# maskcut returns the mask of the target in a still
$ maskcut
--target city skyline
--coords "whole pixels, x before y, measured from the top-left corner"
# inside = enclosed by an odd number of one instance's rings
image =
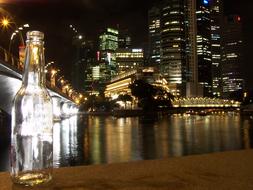
[[[77,27],[78,32],[85,34],[89,38],[96,40],[98,37],[100,30],[105,28],[107,26],[115,26],[120,25],[120,27],[129,29],[129,32],[133,35],[132,39],[134,46],[141,47],[148,41],[148,10],[155,1],[155,0],[146,2],[144,1],[139,1],[135,3],[134,1],[127,1],[119,3],[113,0],[105,2],[92,1],[75,1],[75,3],[71,3],[66,1],[55,0],[55,1],[8,1],[12,4],[6,4],[6,8],[16,19],[17,17],[19,21],[35,23],[33,28],[38,28],[45,32],[46,36],[46,43],[45,47],[49,49],[46,52],[46,58],[49,60],[56,60],[61,67],[68,67],[68,59],[62,56],[71,47],[64,47],[68,45],[66,39],[72,35],[67,26],[72,23]],[[250,53],[252,37],[250,35],[252,27],[247,24],[253,19],[248,8],[253,3],[250,1],[246,1],[245,4],[238,5],[233,1],[224,0],[225,7],[224,11],[226,14],[231,13],[239,13],[242,18],[244,33],[244,61],[243,71],[246,81],[246,85],[250,88],[253,84],[253,79],[250,71],[253,67],[250,63]]]

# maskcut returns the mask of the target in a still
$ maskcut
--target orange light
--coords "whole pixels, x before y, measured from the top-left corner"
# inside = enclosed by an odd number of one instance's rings
[[[2,26],[4,27],[8,27],[10,23],[10,22],[7,18],[3,18],[1,22]]]

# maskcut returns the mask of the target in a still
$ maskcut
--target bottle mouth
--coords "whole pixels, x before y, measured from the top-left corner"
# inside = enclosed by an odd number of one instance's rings
[[[40,41],[44,39],[44,33],[40,31],[28,31],[26,35],[27,36],[27,40],[35,40],[38,41],[36,40]]]

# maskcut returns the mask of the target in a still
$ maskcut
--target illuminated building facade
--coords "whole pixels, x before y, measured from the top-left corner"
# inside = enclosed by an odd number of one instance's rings
[[[136,69],[141,66],[143,66],[144,60],[144,58],[143,49],[131,49],[127,48],[129,49],[117,49],[116,52],[116,58],[117,70],[118,74],[124,73],[125,72],[129,70]]]
[[[115,98],[120,94],[131,94],[131,89],[130,91],[129,85],[135,81],[137,79],[141,79],[151,84],[155,84],[156,82],[161,80],[160,74],[157,71],[154,67],[140,67],[137,69],[131,70],[118,75],[119,76],[114,77],[109,84],[106,85],[105,96],[108,97]]]
[[[97,59],[103,63],[101,64],[105,64],[107,74],[108,73],[110,74],[106,75],[103,75],[107,77],[101,80],[108,80],[112,77],[116,75],[116,58],[115,51],[118,47],[118,37],[119,33],[118,30],[111,28],[107,28],[99,37],[99,52],[97,52]]]
[[[194,97],[201,94],[198,83],[198,67],[196,41],[197,32],[196,19],[196,1],[188,0],[175,0],[173,1],[165,0],[156,7],[153,7],[149,12],[149,31],[150,55],[151,59],[159,57],[159,69],[161,73],[166,79],[168,81],[169,85],[173,87],[176,92],[182,96]]]
[[[196,5],[197,28],[197,48],[198,70],[198,81],[204,88],[203,95],[206,96],[212,96],[212,65],[211,44],[211,29],[210,8],[210,0],[197,0]]]
[[[161,73],[168,82],[170,84],[177,84],[179,88],[183,89],[183,85],[186,81],[186,43],[185,36],[186,38],[185,27],[185,21],[186,17],[185,10],[185,0],[177,0],[175,1],[166,1],[163,6],[161,12],[162,16],[161,17],[161,65],[160,69]]]
[[[161,12],[159,7],[154,6],[154,7],[151,8],[148,13],[149,34],[149,47],[148,49],[149,65],[153,66],[158,67],[160,66],[161,58],[161,25],[160,27]]]
[[[221,43],[222,29],[223,11],[222,0],[210,0],[210,8],[211,28],[211,43],[212,63],[212,92],[215,97],[220,97],[221,95],[222,87],[221,68],[221,48],[222,44]]]
[[[222,69],[223,91],[223,97],[229,97],[229,95],[233,92],[237,91],[242,90],[244,85],[244,81],[242,77],[241,70],[243,61],[242,56],[242,50],[243,46],[242,37],[242,25],[240,16],[236,15],[233,15],[226,17],[224,23],[224,29],[223,44],[222,49],[223,47],[222,58]]]

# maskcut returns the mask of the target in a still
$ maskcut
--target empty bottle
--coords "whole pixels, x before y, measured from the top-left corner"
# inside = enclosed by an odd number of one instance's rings
[[[12,122],[11,145],[11,176],[14,183],[22,184],[28,186],[32,186],[48,182],[52,179],[53,155],[53,122],[52,101],[46,88],[45,79],[45,72],[44,67],[45,63],[44,56],[44,34],[39,31],[31,31],[27,33],[26,49],[25,58],[25,65],[21,87],[14,98],[12,110]]]

